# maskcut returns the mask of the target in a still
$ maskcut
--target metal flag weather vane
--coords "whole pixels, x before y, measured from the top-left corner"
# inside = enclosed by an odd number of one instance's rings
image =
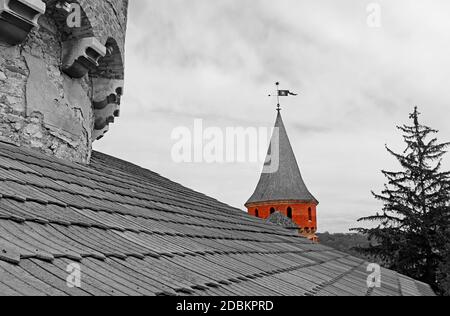
[[[289,90],[280,90],[279,88],[280,84],[281,83],[277,82],[276,83],[277,92],[276,90],[277,102],[277,111],[279,112],[281,111],[280,98],[281,97],[293,96],[297,96],[299,94],[294,93]],[[272,95],[269,95],[269,97],[272,97]]]

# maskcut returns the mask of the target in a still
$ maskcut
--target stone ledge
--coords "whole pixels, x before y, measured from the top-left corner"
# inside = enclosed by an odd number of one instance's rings
[[[88,72],[93,70],[99,66],[99,58],[106,56],[107,50],[105,46],[101,44],[98,38],[92,37],[68,41],[67,41],[62,44],[62,70],[68,75],[73,78],[77,78],[78,79],[84,77]]]
[[[100,110],[94,110],[95,120],[95,128],[96,130],[100,130],[104,128],[107,124],[114,123],[116,117],[119,117],[120,113],[120,107],[119,105],[115,103],[110,103],[112,104],[109,104],[104,108]]]
[[[104,135],[108,132],[109,128],[109,125],[106,125],[103,129],[99,130],[95,129],[94,130],[92,134],[92,137],[93,141],[98,140],[99,140],[104,137]]]
[[[120,104],[123,93],[123,80],[118,80],[102,78],[93,78],[93,84],[94,88],[93,95],[93,104],[95,120],[93,135],[93,141],[97,140],[103,137],[105,133],[109,130],[109,124],[114,123],[115,118],[119,117],[120,113]]]
[[[45,13],[46,9],[46,6],[44,2],[40,0],[0,0],[0,40],[11,45],[16,45],[23,42],[31,31],[38,26],[38,20],[41,15]]]

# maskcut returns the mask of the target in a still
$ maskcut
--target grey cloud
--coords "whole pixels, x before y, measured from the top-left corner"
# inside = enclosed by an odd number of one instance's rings
[[[421,106],[425,122],[441,130],[440,136],[444,141],[450,134],[448,120],[450,49],[450,23],[447,16],[450,9],[449,1],[401,0],[381,0],[383,28],[371,29],[366,26],[366,3],[358,0],[213,0],[132,0],[130,4],[129,29],[126,52],[126,84],[120,117],[105,138],[95,144],[96,148],[143,165],[175,180],[241,208],[257,184],[259,165],[181,165],[170,162],[171,132],[174,127],[188,124],[195,118],[204,118],[208,124],[244,126],[270,126],[275,120],[275,101],[267,97],[276,81],[281,81],[284,87],[301,93],[297,98],[283,99],[283,116],[306,179],[321,200],[319,230],[346,231],[356,218],[372,213],[375,208],[369,192],[381,188],[380,168],[399,168],[384,151],[383,145],[387,143],[396,148],[402,148],[401,138],[394,126],[405,121],[413,105]],[[445,166],[450,170],[450,162],[446,161]],[[215,184],[210,183],[214,174]]]

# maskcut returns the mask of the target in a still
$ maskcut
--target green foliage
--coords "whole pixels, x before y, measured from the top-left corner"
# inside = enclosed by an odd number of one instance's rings
[[[375,198],[383,202],[384,206],[382,211],[373,216],[360,219],[358,222],[377,223],[376,228],[357,228],[352,230],[368,236],[372,243],[367,247],[359,247],[358,251],[363,254],[373,256],[386,263],[389,268],[429,284],[437,291],[442,293],[446,291],[443,279],[449,278],[446,274],[448,251],[447,244],[450,240],[448,233],[450,209],[450,173],[442,170],[442,160],[450,143],[439,143],[434,136],[438,131],[432,129],[419,123],[420,114],[416,107],[410,117],[413,122],[412,126],[404,125],[397,128],[403,133],[404,140],[407,146],[405,151],[400,154],[386,147],[388,152],[397,159],[403,169],[397,172],[387,171],[382,171],[387,180],[384,190],[379,194],[373,193]]]

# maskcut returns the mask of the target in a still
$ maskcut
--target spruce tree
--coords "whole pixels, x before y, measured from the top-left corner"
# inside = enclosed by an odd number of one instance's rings
[[[372,192],[375,198],[384,204],[382,211],[373,216],[362,218],[358,222],[377,223],[377,228],[358,228],[353,230],[367,235],[371,241],[371,246],[367,248],[357,248],[361,253],[375,257],[381,260],[390,268],[398,272],[430,284],[436,291],[443,292],[439,285],[444,283],[438,281],[443,277],[440,272],[448,254],[447,245],[449,241],[448,232],[449,222],[450,172],[442,171],[442,160],[450,143],[439,143],[435,135],[439,132],[418,122],[420,114],[416,106],[410,117],[413,125],[405,125],[396,127],[403,133],[404,140],[407,146],[404,152],[400,154],[395,152],[386,146],[387,151],[398,160],[403,170],[397,172],[387,171],[382,171],[387,180],[383,191],[379,194]]]
[[[446,296],[450,296],[450,241],[447,245],[447,252],[446,257],[443,263],[441,264],[438,277],[439,279],[439,287],[442,294]]]

